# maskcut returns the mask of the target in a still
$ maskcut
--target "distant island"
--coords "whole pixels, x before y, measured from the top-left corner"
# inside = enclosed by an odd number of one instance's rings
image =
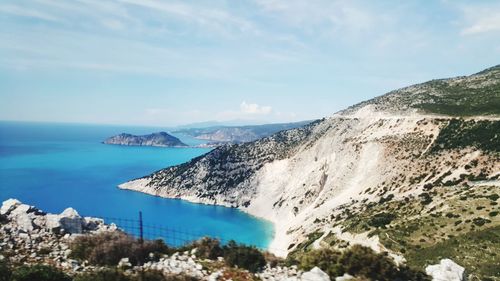
[[[135,135],[124,133],[111,137],[107,139],[102,143],[106,144],[120,145],[133,146],[146,146],[169,147],[187,147],[188,145],[184,143],[177,138],[165,132],[159,132],[146,135]]]

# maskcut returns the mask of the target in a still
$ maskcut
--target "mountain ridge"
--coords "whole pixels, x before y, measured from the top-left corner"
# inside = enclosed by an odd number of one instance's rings
[[[300,121],[302,122],[282,123],[276,123],[257,125],[233,126],[217,126],[202,128],[190,128],[177,130],[173,133],[178,133],[185,134],[198,139],[215,142],[240,143],[253,141],[283,130],[291,129],[305,125],[313,121]]]
[[[135,190],[163,197],[179,198],[195,202],[237,207],[249,213],[273,221],[276,233],[271,248],[285,250],[289,255],[319,247],[341,247],[355,243],[363,244],[377,251],[388,251],[398,261],[420,266],[436,259],[441,251],[449,251],[448,243],[465,235],[475,235],[478,231],[489,235],[500,223],[497,199],[500,192],[500,165],[499,146],[500,125],[497,109],[490,111],[489,103],[497,104],[500,93],[500,68],[494,67],[470,76],[439,80],[438,87],[432,81],[400,89],[348,108],[333,115],[302,127],[285,131],[245,144],[223,146],[181,165],[164,169],[145,177],[122,184],[119,188]],[[498,250],[498,246],[489,245],[491,238],[470,244],[467,240],[462,240],[470,256],[487,254],[486,263],[491,264],[498,261],[488,252]],[[459,250],[446,253],[449,257],[474,271],[477,276],[493,276],[489,271]],[[476,105],[472,107],[463,102],[464,97]],[[484,101],[475,96],[469,99],[467,95],[477,95],[488,98]],[[488,244],[488,251],[475,248]],[[454,235],[448,236],[439,229],[444,229]],[[443,226],[429,229],[426,224]],[[465,114],[456,116],[457,110]],[[457,92],[455,85],[462,87]],[[425,258],[421,252],[429,253]],[[447,103],[453,106],[442,107]]]

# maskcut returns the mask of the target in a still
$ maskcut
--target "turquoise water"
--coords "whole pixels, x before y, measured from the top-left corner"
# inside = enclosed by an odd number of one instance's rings
[[[140,177],[165,167],[185,162],[192,158],[206,153],[210,149],[194,148],[177,148],[131,147],[100,144],[106,137],[124,132],[135,134],[144,134],[161,130],[161,128],[126,127],[87,125],[10,122],[0,122],[0,201],[14,197],[28,204],[34,205],[47,212],[58,213],[68,207],[74,207],[81,215],[137,220],[139,211],[143,212],[144,224],[164,226],[179,231],[192,233],[185,236],[186,240],[191,235],[208,235],[221,238],[225,240],[233,239],[239,242],[266,247],[272,237],[272,225],[268,222],[256,218],[235,209],[208,205],[194,204],[180,200],[160,198],[136,192],[117,189],[117,185],[131,179]],[[197,144],[199,141],[182,136],[177,136],[189,144]],[[157,229],[146,228],[147,234],[151,236],[165,235],[156,233]],[[178,233],[177,239],[182,235]]]

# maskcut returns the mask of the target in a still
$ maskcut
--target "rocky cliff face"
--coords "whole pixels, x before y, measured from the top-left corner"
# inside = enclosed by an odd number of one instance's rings
[[[463,265],[473,267],[478,276],[488,276],[488,269],[480,269],[483,264],[491,266],[499,262],[494,253],[499,250],[500,239],[497,234],[500,227],[498,200],[500,189],[500,67],[495,67],[471,76],[432,81],[402,89],[357,105],[301,128],[281,132],[251,143],[220,147],[185,164],[165,169],[148,176],[120,185],[123,189],[131,189],[165,197],[236,207],[275,223],[276,236],[270,248],[277,253],[302,251],[317,247],[344,247],[353,243],[360,243],[379,251],[390,251],[397,260],[423,267],[431,261],[437,262],[439,255],[451,257]],[[448,244],[461,242],[465,249],[450,250]],[[470,260],[475,255],[483,257],[481,262]],[[465,237],[475,236],[479,239],[473,243]]]
[[[106,144],[122,145],[133,146],[149,146],[172,147],[184,147],[188,146],[177,138],[165,132],[160,132],[158,133],[154,133],[147,135],[138,136],[124,133],[111,137],[107,139],[102,143]]]

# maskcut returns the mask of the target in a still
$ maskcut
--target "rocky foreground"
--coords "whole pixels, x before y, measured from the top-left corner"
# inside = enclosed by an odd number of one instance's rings
[[[39,264],[48,264],[57,267],[73,277],[86,272],[94,272],[107,267],[92,265],[87,261],[81,261],[72,258],[71,243],[78,237],[85,235],[96,235],[107,232],[122,232],[115,224],[108,225],[101,219],[89,217],[81,217],[76,210],[69,208],[65,210],[60,214],[48,214],[32,206],[24,204],[15,199],[10,199],[3,202],[0,211],[0,260],[7,260],[14,265]],[[234,269],[224,266],[222,256],[212,260],[197,257],[198,249],[194,247],[188,251],[176,252],[170,255],[166,255],[153,259],[154,254],[150,253],[151,260],[140,265],[133,266],[128,257],[123,257],[115,267],[130,275],[150,270],[160,271],[170,274],[184,274],[200,280],[232,280],[236,274]],[[273,266],[269,264],[258,272],[253,274],[244,270],[237,271],[237,276],[244,277],[238,280],[251,280],[324,281],[331,280],[327,274],[317,267],[304,273],[295,266]],[[440,264],[427,267],[427,273],[435,278],[432,280],[464,280],[464,269],[450,260],[442,260]],[[361,280],[346,274],[334,280]]]

